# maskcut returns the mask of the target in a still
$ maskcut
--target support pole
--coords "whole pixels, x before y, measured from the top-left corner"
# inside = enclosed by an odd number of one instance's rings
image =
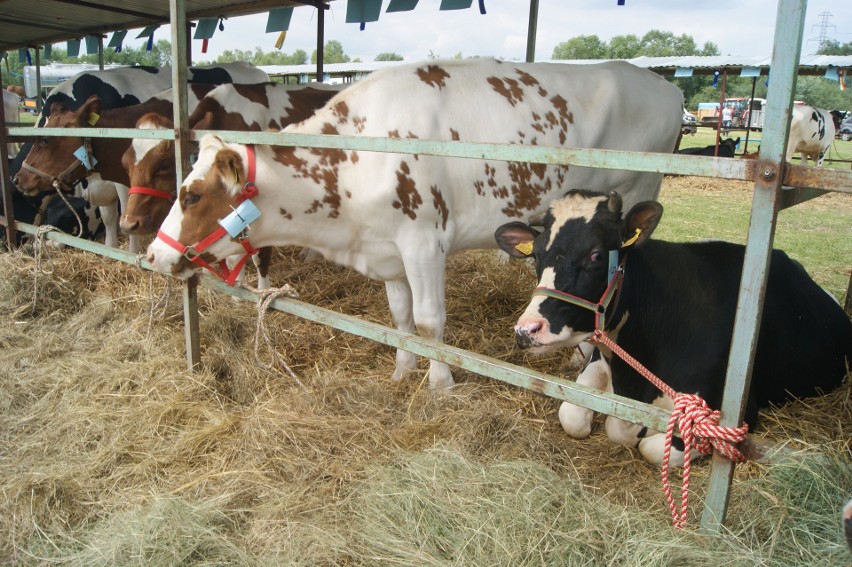
[[[40,68],[40,48],[36,45],[35,52],[36,82],[37,90],[36,97],[36,105],[37,115],[41,116],[43,108],[42,93],[42,86]]]
[[[0,141],[0,175],[3,175],[0,179],[0,196],[2,197],[3,213],[5,219],[6,245],[9,250],[13,250],[15,241],[14,237],[15,231],[15,224],[10,183],[10,177],[8,153],[6,120],[5,111],[5,103],[0,108]],[[3,88],[2,81],[0,81],[0,89]],[[15,122],[19,121],[20,117],[16,117]]]
[[[173,105],[175,132],[176,172],[178,188],[189,169],[189,135],[187,105],[187,80],[188,76],[186,60],[187,46],[187,26],[185,14],[185,0],[170,0],[171,35],[172,45],[172,67]],[[196,275],[185,281],[183,289],[183,301],[187,365],[190,370],[196,370],[200,365],[200,353],[199,322],[197,306],[197,296],[198,276]]]
[[[526,52],[526,62],[534,62],[535,58],[535,53],[539,0],[530,0],[530,9],[528,27],[528,34]]]
[[[328,7],[319,7],[317,10],[318,15],[317,20],[317,45],[316,82],[323,82],[324,29],[324,22],[325,10]]]
[[[742,423],[752,371],[777,216],[780,206],[784,161],[788,134],[806,10],[806,0],[779,0],[772,61],[773,83],[768,95],[765,126],[758,165],[760,176],[755,185],[747,244],[721,410],[720,426],[735,427]],[[734,464],[714,451],[708,491],[701,520],[702,530],[712,533],[720,532],[727,510]]]

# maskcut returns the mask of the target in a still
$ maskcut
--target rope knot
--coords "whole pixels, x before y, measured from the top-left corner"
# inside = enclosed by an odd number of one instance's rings
[[[259,192],[257,188],[253,182],[249,181],[245,185],[242,192],[236,197],[236,202],[239,204],[246,200],[251,199],[257,196]]]

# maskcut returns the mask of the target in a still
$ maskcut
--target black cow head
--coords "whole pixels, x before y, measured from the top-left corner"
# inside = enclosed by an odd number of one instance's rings
[[[662,214],[662,206],[658,203],[649,201],[637,204],[622,220],[622,198],[616,193],[606,195],[577,189],[551,204],[544,220],[542,233],[516,221],[502,226],[495,233],[497,244],[514,258],[534,257],[539,281],[537,287],[570,294],[593,303],[598,302],[609,284],[609,251],[619,251],[626,242],[635,247],[641,246],[653,232]],[[516,340],[519,346],[542,352],[575,346],[590,336],[594,330],[595,318],[591,310],[544,295],[536,294],[515,326]]]

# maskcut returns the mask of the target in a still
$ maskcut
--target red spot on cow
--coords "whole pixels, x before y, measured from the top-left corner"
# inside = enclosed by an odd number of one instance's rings
[[[280,208],[279,209],[279,214],[284,218],[288,220],[292,220],[293,217],[292,214],[282,207]]]
[[[430,86],[438,88],[439,90],[446,86],[445,79],[447,79],[451,76],[442,68],[435,65],[429,65],[425,67],[418,68],[416,72],[421,81]]]
[[[354,117],[353,122],[356,132],[360,133],[364,130],[366,123],[366,117]]]
[[[451,128],[450,130],[451,136],[451,140],[455,141],[459,141],[460,139],[459,132]]]
[[[487,81],[497,93],[504,97],[513,107],[523,101],[524,95],[523,90],[517,80],[509,78],[488,77]]]
[[[446,227],[449,214],[448,206],[441,192],[435,185],[431,186],[431,191],[433,198],[433,204],[441,216],[442,221],[441,226],[442,230],[446,230]],[[438,228],[438,224],[436,221],[436,228]]]
[[[416,188],[416,184],[410,174],[410,168],[406,162],[401,162],[400,169],[396,172],[397,180],[397,185],[396,192],[399,199],[393,202],[393,207],[399,209],[413,221],[417,218],[416,211],[422,203],[422,199]]]
[[[331,135],[336,135],[339,133],[335,125],[326,122],[323,125],[321,131],[322,134]]]
[[[528,73],[520,69],[516,69],[516,73],[517,73],[519,77],[521,82],[525,85],[530,86],[535,86],[540,84],[537,79]]]

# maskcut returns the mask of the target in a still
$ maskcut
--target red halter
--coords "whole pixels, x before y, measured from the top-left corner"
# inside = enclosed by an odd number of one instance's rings
[[[205,250],[220,239],[226,236],[228,232],[224,226],[220,226],[209,235],[193,246],[184,245],[160,230],[156,233],[159,239],[176,250],[191,262],[210,271],[221,278],[229,285],[233,285],[242,268],[250,256],[259,252],[250,243],[248,237],[240,238],[239,242],[246,251],[233,268],[229,269],[225,260],[220,260],[218,269],[202,259],[201,255]],[[248,178],[241,193],[236,198],[237,203],[241,203],[258,195],[258,191],[254,183],[256,167],[255,151],[252,145],[247,145],[248,171]]]
[[[141,186],[133,186],[129,188],[129,195],[138,194],[147,195],[168,200],[172,202],[176,201],[176,195],[173,193],[155,189]]]

